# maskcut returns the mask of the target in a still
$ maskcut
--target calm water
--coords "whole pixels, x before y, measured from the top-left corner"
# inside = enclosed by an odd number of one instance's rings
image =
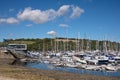
[[[98,75],[105,76],[115,76],[120,77],[120,71],[114,72],[98,71],[94,71],[82,69],[71,68],[67,67],[54,67],[54,66],[50,64],[38,63],[28,63],[24,66],[28,67],[41,69],[48,70],[54,70],[63,71],[75,73],[86,74]]]

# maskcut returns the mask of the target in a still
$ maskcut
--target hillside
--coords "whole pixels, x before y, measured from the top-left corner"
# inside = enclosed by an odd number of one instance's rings
[[[63,38],[55,38],[57,39],[49,38],[40,39],[36,38],[38,39],[14,39],[16,40],[11,39],[7,39],[2,42],[0,42],[0,46],[6,46],[11,43],[14,44],[27,44],[28,48],[28,50],[37,51],[44,51],[42,50],[47,51],[53,51],[55,48],[55,46],[58,51],[65,50],[65,51],[70,50],[102,50],[102,51],[106,49],[108,50],[112,50],[119,51],[120,49],[120,43],[116,42],[112,42],[107,40],[101,41],[96,40],[82,39],[68,38],[69,39]]]

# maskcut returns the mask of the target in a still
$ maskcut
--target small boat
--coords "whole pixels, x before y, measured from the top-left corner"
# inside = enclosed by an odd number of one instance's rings
[[[90,70],[100,70],[100,66],[88,65],[87,66],[85,69]]]
[[[105,69],[109,71],[118,71],[116,70],[118,69],[113,66],[105,66]]]
[[[72,57],[72,58],[77,61],[83,64],[87,64],[86,60],[82,60],[79,58],[75,56]]]
[[[77,65],[69,63],[66,63],[65,66],[69,67],[73,67],[73,68],[77,67]]]

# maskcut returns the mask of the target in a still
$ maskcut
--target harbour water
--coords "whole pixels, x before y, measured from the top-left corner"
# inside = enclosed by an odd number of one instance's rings
[[[120,71],[95,71],[83,69],[72,68],[68,67],[56,67],[51,64],[39,63],[28,63],[24,66],[28,67],[40,69],[49,70],[53,70],[62,71],[74,73],[85,74],[97,75],[102,76],[109,76],[116,77],[120,77]]]

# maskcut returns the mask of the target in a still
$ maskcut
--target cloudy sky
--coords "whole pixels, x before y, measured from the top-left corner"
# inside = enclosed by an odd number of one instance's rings
[[[58,37],[62,37],[77,38],[79,32],[79,38],[83,38],[96,39],[100,40],[107,39],[113,41],[120,41],[120,0],[0,0],[0,41],[2,41],[4,39],[8,39],[13,38],[11,39],[26,38],[51,38],[55,35]]]

